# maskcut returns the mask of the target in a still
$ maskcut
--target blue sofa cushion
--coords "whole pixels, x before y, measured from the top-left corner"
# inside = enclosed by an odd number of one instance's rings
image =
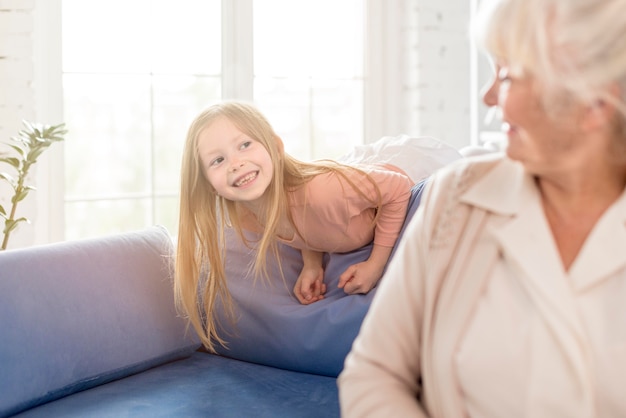
[[[218,353],[238,359],[298,371],[336,377],[343,367],[343,363],[362,322],[377,288],[365,295],[347,295],[337,287],[340,274],[350,265],[367,259],[371,251],[371,245],[346,253],[326,254],[325,282],[327,286],[327,292],[324,299],[309,305],[301,305],[291,291],[302,267],[302,259],[299,251],[284,245],[280,247],[282,265],[286,283],[282,280],[275,261],[268,263],[271,278],[269,282],[260,278],[256,281],[250,269],[254,253],[242,243],[234,232],[228,233],[226,270],[229,288],[236,306],[236,323],[230,323],[223,313],[218,314],[221,325],[220,334],[228,343],[227,347],[218,347]],[[404,226],[412,217],[418,207],[424,181],[413,186],[409,207]]]
[[[178,417],[185,418],[204,417],[237,418],[245,417],[262,418],[288,417],[293,418],[331,418],[340,416],[336,382],[334,378],[294,372],[240,361],[196,351],[191,357],[154,368],[118,381],[96,387],[24,412],[14,418],[47,418],[52,417],[75,418],[117,418],[121,417],[144,418],[165,418]]]
[[[7,416],[57,398],[147,369],[169,361],[191,355],[199,346],[197,338],[187,336],[185,321],[176,316],[170,268],[173,244],[165,228],[154,227],[145,230],[96,238],[0,252],[0,382],[0,416]]]

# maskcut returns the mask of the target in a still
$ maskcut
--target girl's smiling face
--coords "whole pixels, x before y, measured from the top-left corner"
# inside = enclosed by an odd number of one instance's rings
[[[197,146],[204,175],[215,190],[217,194],[228,200],[253,203],[262,197],[270,184],[273,176],[273,163],[267,150],[261,143],[242,132],[227,117],[219,117],[199,133]]]

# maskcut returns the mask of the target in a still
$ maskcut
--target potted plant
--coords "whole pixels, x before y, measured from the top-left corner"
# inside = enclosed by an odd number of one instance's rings
[[[38,157],[53,143],[62,141],[67,132],[64,128],[65,124],[53,125],[46,125],[31,123],[23,120],[24,129],[20,130],[17,137],[11,137],[11,143],[5,143],[16,152],[8,154],[7,153],[0,155],[0,163],[4,163],[12,168],[16,173],[0,172],[0,179],[8,183],[13,190],[13,194],[10,199],[11,208],[5,208],[0,204],[0,227],[4,219],[3,237],[0,251],[6,250],[10,235],[21,222],[31,222],[25,217],[16,218],[17,207],[18,203],[25,199],[31,190],[36,190],[33,186],[25,184],[29,170],[37,161]]]

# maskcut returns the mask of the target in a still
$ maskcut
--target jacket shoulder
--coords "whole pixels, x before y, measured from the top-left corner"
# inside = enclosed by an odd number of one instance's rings
[[[463,158],[443,167],[434,174],[430,182],[433,190],[431,193],[436,195],[459,196],[478,180],[495,167],[500,164],[507,164],[507,158],[501,153],[495,153],[471,157]]]
[[[495,154],[480,155],[480,156],[464,158],[444,167],[435,173],[428,186],[426,201],[428,209],[425,208],[430,226],[432,239],[431,243],[434,247],[447,246],[460,231],[472,208],[465,204],[461,203],[460,198],[467,189],[499,164],[507,164],[507,159],[502,153]]]

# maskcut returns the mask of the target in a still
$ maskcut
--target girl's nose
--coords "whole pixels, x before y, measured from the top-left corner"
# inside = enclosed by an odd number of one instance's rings
[[[245,161],[234,161],[230,168],[231,172],[235,172],[242,168],[245,164]]]

